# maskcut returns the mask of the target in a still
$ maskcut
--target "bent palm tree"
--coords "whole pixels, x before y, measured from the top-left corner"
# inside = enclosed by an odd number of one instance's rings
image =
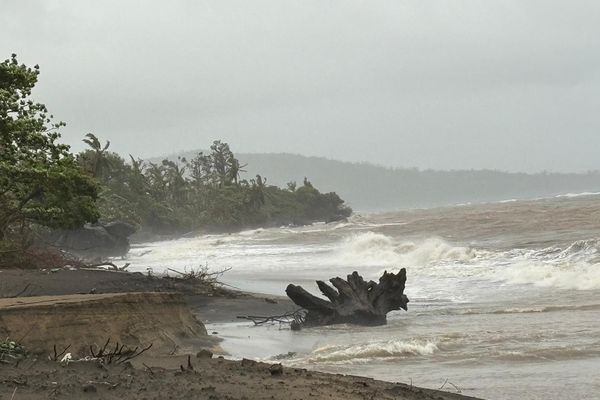
[[[110,141],[106,141],[105,145],[103,147],[98,139],[93,133],[88,133],[83,141],[85,143],[90,147],[93,153],[92,163],[91,168],[91,172],[93,176],[97,178],[102,176],[110,170],[111,166],[110,162],[105,155],[107,150],[110,145]]]

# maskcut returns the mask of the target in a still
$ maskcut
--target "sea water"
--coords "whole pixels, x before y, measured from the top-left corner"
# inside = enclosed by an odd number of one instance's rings
[[[234,234],[211,235],[135,245],[126,258],[134,270],[161,273],[170,268],[181,270],[207,265],[212,270],[231,268],[222,278],[223,283],[245,290],[282,296],[288,283],[299,284],[316,294],[315,280],[347,275],[355,270],[366,278],[375,280],[386,270],[407,269],[406,295],[410,298],[409,310],[390,312],[386,326],[370,327],[340,325],[291,331],[285,326],[255,327],[245,322],[209,326],[224,338],[223,346],[233,358],[250,357],[329,372],[353,374],[447,390],[490,399],[600,399],[600,197],[596,193],[526,201],[506,201],[493,204],[467,205],[433,209],[367,214],[357,213],[346,222],[251,230]]]

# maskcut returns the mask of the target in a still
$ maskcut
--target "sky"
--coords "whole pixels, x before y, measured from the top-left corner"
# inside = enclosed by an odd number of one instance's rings
[[[0,57],[7,58],[14,52],[22,63],[41,66],[40,81],[33,94],[59,119],[67,122],[62,139],[77,151],[83,148],[82,138],[88,131],[111,141],[111,150],[147,157],[206,147],[215,139],[227,141],[236,152],[287,152],[352,161],[365,161],[387,166],[429,169],[495,169],[526,172],[551,171],[574,172],[600,169],[600,1],[506,0],[300,0],[171,0],[167,1],[131,0],[0,0]]]

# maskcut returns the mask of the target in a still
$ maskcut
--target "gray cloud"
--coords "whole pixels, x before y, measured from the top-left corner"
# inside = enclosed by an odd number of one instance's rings
[[[146,156],[203,147],[218,137],[231,142],[235,151],[291,152],[350,160],[364,160],[386,165],[431,168],[494,168],[517,171],[558,170],[577,171],[600,168],[600,94],[600,3],[593,1],[386,1],[334,0],[296,1],[265,0],[243,1],[34,1],[4,0],[0,17],[0,49],[6,56],[16,51],[23,62],[42,66],[41,82],[35,95],[68,124],[63,133],[64,140],[80,150],[82,134],[91,131],[112,141],[114,150]]]

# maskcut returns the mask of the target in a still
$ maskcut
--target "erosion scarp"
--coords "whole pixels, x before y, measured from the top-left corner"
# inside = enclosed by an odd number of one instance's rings
[[[112,345],[118,342],[131,347],[153,345],[149,352],[163,354],[190,352],[203,347],[216,348],[216,339],[208,336],[204,325],[193,316],[181,295],[176,293],[141,292],[135,293],[41,296],[0,299],[0,337],[11,337],[24,345],[29,352],[41,354],[51,354],[55,347],[62,349],[71,344],[69,351],[75,356],[83,357],[90,354],[90,345],[95,348],[102,347],[110,337]]]

